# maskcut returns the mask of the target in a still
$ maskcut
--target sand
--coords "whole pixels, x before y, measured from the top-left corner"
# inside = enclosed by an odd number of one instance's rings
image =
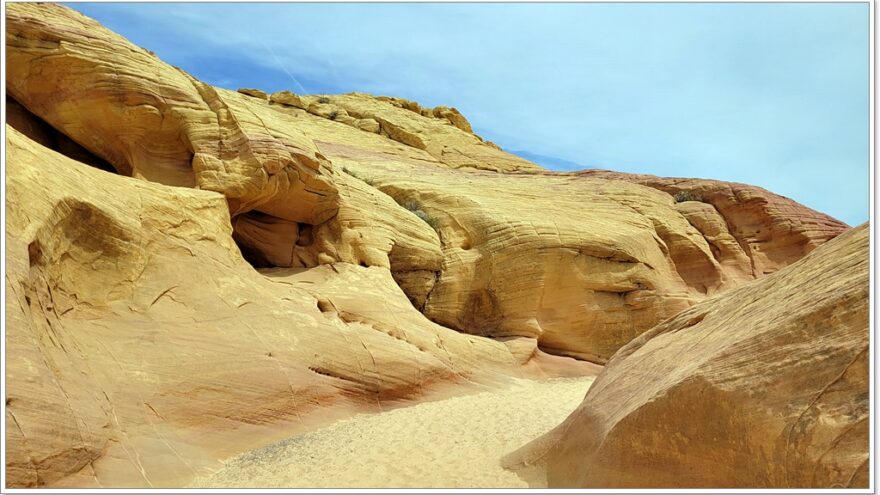
[[[303,434],[242,454],[227,461],[222,469],[209,476],[194,480],[190,487],[309,488],[375,488],[390,487],[413,488],[528,488],[528,484],[513,473],[501,468],[500,458],[558,425],[578,406],[592,382],[594,377],[536,380],[517,379],[504,388],[434,401],[374,414],[360,414],[308,433]]]

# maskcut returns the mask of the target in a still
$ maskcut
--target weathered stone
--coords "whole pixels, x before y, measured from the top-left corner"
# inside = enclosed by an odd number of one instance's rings
[[[238,91],[240,93],[249,96],[262,100],[267,101],[269,100],[269,95],[265,92],[261,90],[257,89],[249,88],[239,88]]]
[[[7,78],[9,130],[7,224],[8,478],[14,486],[173,486],[226,455],[291,431],[291,422],[306,429],[315,418],[413,398],[439,384],[493,381],[504,375],[581,373],[564,354],[602,364],[629,342],[688,307],[715,304],[743,284],[785,268],[844,231],[848,226],[760,188],[714,181],[639,176],[609,172],[551,173],[476,136],[458,110],[357,93],[331,96],[278,93],[254,97],[206,85],[64,6],[18,3],[7,8]],[[833,449],[847,449],[860,462],[858,438],[845,437]],[[690,341],[696,357],[717,348]],[[838,365],[836,358],[819,363],[823,377]],[[753,399],[772,411],[773,393]]]
[[[158,185],[97,170],[44,148],[7,126],[7,351],[7,483],[11,486],[182,486],[199,471],[214,467],[217,459],[341,413],[417,397],[427,388],[442,383],[491,382],[504,375],[518,374],[516,363],[504,344],[459,333],[432,323],[411,306],[386,269],[338,263],[305,271],[277,269],[261,274],[245,262],[233,240],[226,200],[219,193]],[[256,242],[275,246],[281,225],[248,216],[237,219]],[[291,227],[282,236],[303,239]],[[270,242],[259,238],[268,229]]]
[[[714,208],[729,227],[729,232],[740,246],[743,253],[750,258],[752,276],[757,277],[768,274],[799,259],[823,243],[835,237],[848,228],[846,224],[824,214],[808,209],[792,200],[758,187],[742,184],[701,179],[665,178],[648,175],[627,174],[598,170],[591,170],[577,173],[582,176],[622,180],[648,186],[675,196],[684,193],[686,197],[694,197]],[[682,211],[691,211],[695,208],[686,206],[688,202],[682,204]]]
[[[472,127],[465,117],[456,109],[442,106],[438,106],[433,109],[431,113],[436,117],[445,119],[458,128],[468,133],[473,133]]]
[[[355,124],[357,128],[368,132],[375,133],[379,133],[380,129],[379,123],[375,120],[370,118],[364,119],[358,119]]]
[[[21,3],[7,10],[7,92],[27,109],[95,155],[113,165],[120,173],[168,185],[192,187],[219,192],[228,198],[233,215],[255,210],[291,221],[318,224],[332,217],[337,211],[337,194],[330,177],[330,163],[317,153],[312,142],[279,122],[276,111],[244,95],[211,87],[166,64],[88,18],[61,5]]]
[[[282,91],[271,94],[270,98],[270,102],[294,107],[302,109],[305,109],[309,106],[303,101],[301,97],[289,91]]]
[[[617,349],[650,328],[695,303],[794,262],[807,251],[846,229],[846,225],[761,189],[718,182],[706,182],[719,190],[747,190],[764,204],[775,205],[757,217],[736,214],[748,207],[730,200],[717,211],[710,203],[676,203],[668,193],[626,180],[579,174],[541,173],[515,176],[475,171],[451,170],[377,153],[355,153],[352,146],[321,144],[322,153],[335,162],[343,162],[400,203],[415,202],[438,222],[444,261],[421,309],[431,320],[461,331],[498,337],[515,335],[536,338],[542,349],[603,364]],[[748,228],[776,233],[767,242],[746,253],[728,226],[739,235]],[[788,249],[792,238],[803,239],[800,252]],[[759,272],[752,269],[753,258],[764,264]],[[785,232],[774,225],[789,225]],[[748,246],[750,237],[741,237]]]
[[[509,457],[507,463],[530,477],[545,478],[551,487],[632,488],[863,488],[868,486],[869,381],[869,232],[867,223],[816,249],[803,259],[764,278],[697,305],[658,326],[622,348],[599,375],[580,406],[563,424]]]

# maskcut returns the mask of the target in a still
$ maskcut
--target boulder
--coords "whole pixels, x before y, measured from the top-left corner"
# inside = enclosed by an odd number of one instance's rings
[[[630,488],[867,488],[869,481],[869,231],[866,223],[819,247],[799,261],[757,281],[698,304],[650,330],[618,351],[595,381],[578,409],[555,429],[508,457],[506,463],[531,479],[551,487]]]
[[[465,117],[456,109],[443,106],[439,106],[434,108],[431,112],[435,117],[442,118],[448,120],[451,124],[465,132],[469,133],[473,133],[472,127]]]
[[[308,108],[308,105],[297,95],[289,91],[281,91],[272,94],[270,97],[270,102],[294,107],[302,109]]]
[[[368,132],[375,133],[379,133],[380,129],[380,124],[376,120],[369,118],[363,119],[358,119],[355,124],[357,128]]]
[[[270,96],[265,92],[261,90],[257,89],[249,88],[239,88],[237,91],[242,94],[256,98],[261,100],[268,101]]]

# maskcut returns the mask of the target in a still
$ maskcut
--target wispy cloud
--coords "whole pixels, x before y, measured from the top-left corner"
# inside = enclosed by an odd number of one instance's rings
[[[507,148],[567,163],[660,175],[709,177],[757,184],[857,225],[868,218],[868,10],[867,4],[109,4],[70,5],[206,81],[225,87],[259,87],[270,92],[282,89],[320,93],[362,91],[407,97],[428,105],[446,104],[458,107],[486,137]]]

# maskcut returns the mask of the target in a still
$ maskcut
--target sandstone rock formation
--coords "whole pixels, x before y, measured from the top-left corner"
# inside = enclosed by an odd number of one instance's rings
[[[603,178],[580,174],[538,174],[504,175],[474,171],[466,174],[409,160],[365,153],[348,146],[321,142],[321,152],[337,164],[343,164],[401,203],[415,202],[438,221],[444,260],[425,301],[413,301],[430,319],[454,329],[490,336],[524,336],[536,338],[541,349],[603,364],[622,344],[695,302],[761,276],[794,261],[846,228],[842,223],[755,187],[713,182],[715,189],[740,191],[741,202],[719,203],[721,210],[709,203],[690,201],[677,204],[671,194],[621,178]],[[769,202],[777,206],[751,216],[740,212]],[[748,229],[773,233],[755,237]]]
[[[493,382],[510,374],[565,375],[596,368],[559,356],[572,356],[599,364],[648,329],[696,303],[787,266],[848,228],[844,224],[759,188],[735,184],[597,172],[552,174],[481,139],[454,107],[423,108],[413,101],[355,93],[329,96],[212,88],[81,15],[60,5],[18,3],[7,6],[8,173],[7,226],[8,396],[8,478],[14,486],[172,486],[211,466],[219,458],[265,440],[332,411],[371,407],[418,396],[440,384]]]
[[[115,167],[121,173],[168,185],[192,187],[220,192],[228,198],[233,215],[255,210],[291,221],[315,224],[331,218],[337,211],[337,194],[330,177],[330,163],[314,151],[312,144],[294,129],[272,121],[272,112],[258,100],[239,93],[214,88],[161,61],[92,20],[65,7],[49,4],[21,4],[7,10],[7,93],[47,123]]]
[[[466,118],[456,109],[442,106],[431,109],[422,108],[418,103],[398,98],[386,97],[376,97],[362,93],[352,93],[341,95],[295,95],[287,90],[272,94],[269,101],[281,105],[304,110],[313,115],[340,122],[367,132],[379,134],[394,141],[419,150],[424,150],[432,159],[452,168],[471,168],[506,172],[521,171],[540,171],[539,167],[519,157],[504,152],[495,144],[484,140],[475,134]]]
[[[100,169],[108,171],[115,171],[114,167],[105,161],[97,157],[62,133],[58,131],[31,113],[15,100],[7,96],[5,102],[5,114],[6,122],[32,140],[48,148],[59,152],[77,161],[88,164]]]
[[[515,359],[503,344],[458,333],[430,322],[413,308],[386,270],[339,263],[304,271],[276,269],[261,275],[242,259],[233,239],[225,198],[214,192],[162,186],[100,171],[43,148],[7,126],[7,382],[7,478],[11,486],[177,486],[229,453],[277,433],[281,425],[296,425],[318,406],[368,407],[419,395],[423,388],[441,383],[488,382],[517,373]]]
[[[249,96],[263,100],[269,100],[269,95],[265,92],[261,90],[252,88],[239,88],[238,92]]]
[[[390,267],[396,271],[436,270],[439,251],[435,232],[407,212],[382,211],[380,204],[400,209],[377,191],[365,191],[362,182],[335,171],[297,124],[300,120],[273,109],[263,99],[207,86],[72,10],[56,5],[23,4],[9,9],[7,36],[10,94],[33,114],[84,147],[113,165],[120,173],[169,185],[188,186],[220,192],[227,198],[243,250],[258,264],[275,262],[277,266],[309,266],[336,261]],[[281,236],[285,246],[264,237],[274,231]],[[351,216],[362,207],[368,211],[352,221]],[[315,134],[323,134],[323,118],[319,120]],[[344,223],[349,221],[359,225],[349,230]],[[366,219],[382,218],[380,226]],[[254,244],[258,238],[268,242]]]
[[[868,487],[869,379],[869,230],[865,224],[820,247],[800,261],[765,278],[699,304],[660,325],[623,347],[608,363],[577,410],[559,427],[511,456],[510,463],[533,476],[545,476],[552,487],[842,488]]]
[[[14,5],[9,12],[10,93],[31,112],[122,173],[170,185],[187,185],[223,193],[229,203],[236,240],[253,266],[310,267],[337,261],[388,268],[417,308],[437,322],[461,331],[496,336],[522,336],[536,339],[542,349],[603,363],[621,345],[692,303],[785,266],[846,229],[844,224],[759,188],[711,181],[686,181],[607,173],[551,174],[472,135],[469,124],[456,110],[444,107],[426,109],[408,100],[359,94],[311,96],[279,92],[266,99],[258,90],[245,90],[256,97],[207,86],[84,17],[61,6]],[[687,189],[703,200],[676,203],[671,196]],[[400,203],[417,204],[423,218],[396,205]]]
[[[806,209],[794,201],[758,187],[741,184],[699,179],[670,178],[596,170],[578,172],[582,176],[625,180],[658,189],[682,200],[677,206],[682,215],[704,235],[723,264],[727,264],[731,270],[743,272],[745,276],[757,277],[768,274],[800,258],[844,230],[841,222],[824,214]]]

